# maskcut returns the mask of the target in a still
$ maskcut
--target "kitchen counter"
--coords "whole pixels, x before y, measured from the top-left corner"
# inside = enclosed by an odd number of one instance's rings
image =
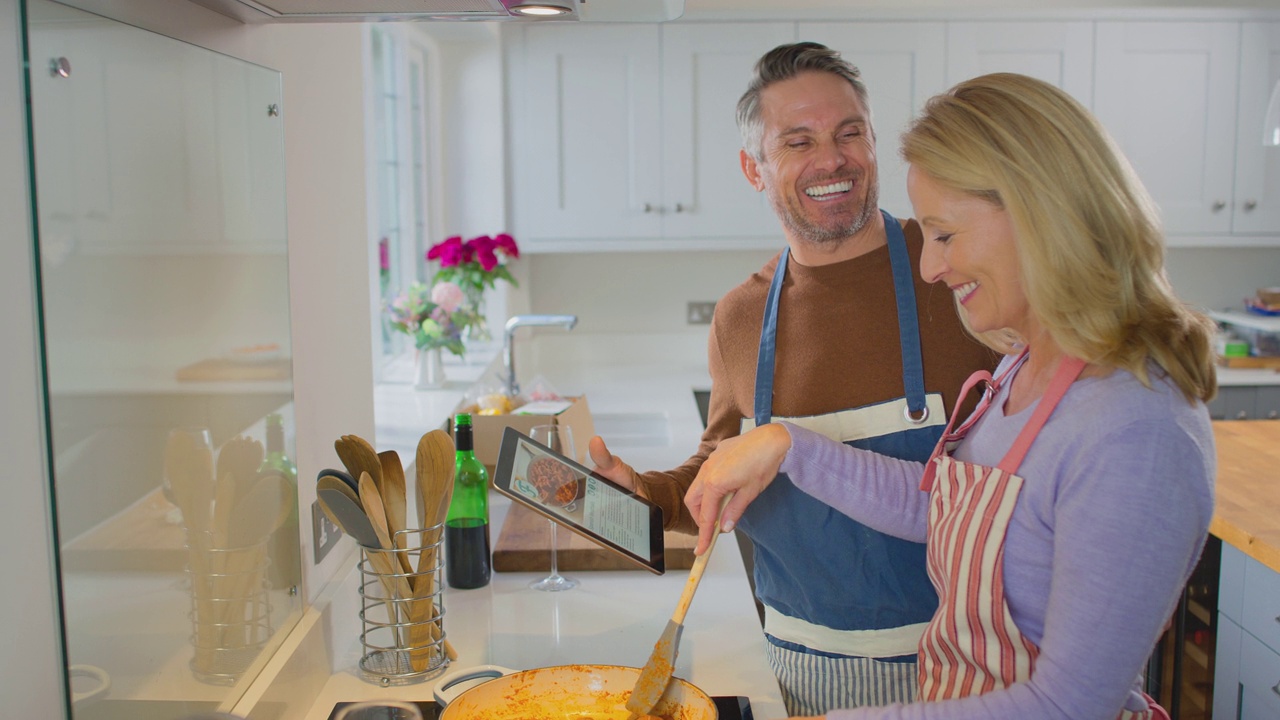
[[[459,653],[445,672],[487,663],[517,669],[581,663],[642,666],[673,613],[688,575],[687,571],[670,571],[661,577],[642,571],[572,573],[581,584],[568,592],[544,593],[526,587],[539,573],[495,573],[489,587],[472,590],[447,589],[443,600],[446,634]],[[757,720],[786,717],[777,685],[765,659],[765,644],[738,549],[733,542],[718,542],[687,615],[674,672],[712,695],[748,695]],[[336,671],[318,696],[304,720],[326,720],[337,702],[379,698],[429,700],[439,676],[411,685],[384,688],[362,677],[358,664],[360,656],[359,621],[353,606],[348,618],[336,618],[337,636],[333,637]],[[495,536],[509,505],[505,498],[493,497],[491,519]],[[354,576],[338,592],[355,596]]]
[[[1280,420],[1247,420],[1243,421],[1217,421],[1213,422],[1218,463],[1215,511],[1210,527],[1210,532],[1273,570],[1280,572]]]
[[[542,593],[526,587],[541,573],[495,573],[488,588],[444,591],[445,631],[460,655],[445,671],[492,663],[514,669],[581,663],[643,666],[674,611],[689,571],[673,569],[660,577],[638,570],[570,573],[582,585],[565,593]],[[598,433],[608,441],[612,450],[639,469],[675,467],[695,450],[702,428],[692,390],[711,387],[703,362],[675,362],[674,357],[698,358],[705,354],[705,336],[629,338],[592,336],[571,337],[561,333],[532,349],[534,358],[518,365],[525,384],[539,376],[563,395],[586,394]],[[779,689],[765,658],[765,642],[740,552],[734,542],[718,542],[685,620],[674,673],[713,695],[749,696],[756,720],[786,717]],[[411,463],[419,436],[441,425],[472,385],[501,371],[502,358],[492,351],[472,353],[469,363],[455,360],[446,364],[447,386],[437,390],[413,391],[407,363],[387,369],[386,381],[375,390],[377,448],[397,450],[406,463]],[[376,698],[429,699],[438,676],[407,686],[383,688],[361,676],[357,583],[354,561],[352,571],[329,592],[332,617],[325,624],[335,669],[303,720],[326,720],[337,702]],[[491,497],[491,538],[495,543],[511,501],[494,493]]]

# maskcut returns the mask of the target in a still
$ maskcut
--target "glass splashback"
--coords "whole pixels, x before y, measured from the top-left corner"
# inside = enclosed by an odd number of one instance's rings
[[[27,11],[42,331],[64,621],[74,718],[177,718],[199,712],[230,709],[300,615],[300,557],[293,454],[293,415],[283,168],[281,79],[280,73],[45,0],[28,0]]]

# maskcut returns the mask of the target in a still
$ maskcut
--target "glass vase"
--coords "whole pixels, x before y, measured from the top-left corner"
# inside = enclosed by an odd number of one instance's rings
[[[415,364],[415,382],[414,387],[419,390],[436,389],[444,387],[447,383],[441,348],[421,348],[416,351]]]
[[[485,295],[483,289],[469,289],[464,291],[468,308],[475,320],[466,328],[466,340],[470,342],[486,342],[492,340],[492,335],[488,327],[486,309]]]

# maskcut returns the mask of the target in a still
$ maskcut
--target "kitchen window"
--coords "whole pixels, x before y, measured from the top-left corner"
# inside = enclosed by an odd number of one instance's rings
[[[408,336],[391,330],[381,307],[414,282],[426,280],[424,259],[433,216],[432,199],[437,190],[430,176],[433,128],[429,72],[430,50],[425,40],[408,27],[384,24],[369,26],[369,92],[367,104],[370,191],[369,208],[370,237],[376,257],[378,294],[372,308],[375,332],[374,345],[381,359],[376,370],[380,380],[393,359],[413,348]]]

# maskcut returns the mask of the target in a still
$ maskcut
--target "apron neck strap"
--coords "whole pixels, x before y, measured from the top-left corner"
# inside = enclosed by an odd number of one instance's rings
[[[1071,385],[1079,376],[1087,364],[1084,360],[1064,355],[1045,392],[1030,419],[1019,434],[1013,445],[997,467],[1009,474],[1015,474],[1037,436]]]

